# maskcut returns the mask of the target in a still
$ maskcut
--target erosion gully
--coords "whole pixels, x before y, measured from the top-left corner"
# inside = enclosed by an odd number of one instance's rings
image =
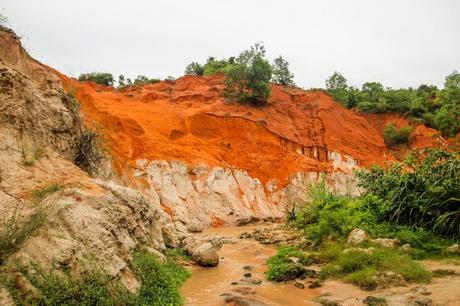
[[[215,234],[227,238],[232,238],[237,242],[232,244],[224,244],[219,253],[221,259],[218,266],[213,268],[206,268],[195,266],[190,267],[192,274],[181,289],[185,299],[185,305],[192,305],[196,306],[203,305],[209,306],[220,305],[283,305],[287,306],[310,305],[317,305],[312,301],[321,294],[318,289],[302,289],[294,287],[293,283],[274,283],[267,280],[265,274],[267,267],[265,261],[276,253],[276,246],[261,244],[253,239],[237,239],[241,233],[251,231],[257,228],[262,228],[263,224],[254,226],[213,228],[207,230],[202,234]],[[251,277],[244,277],[246,272],[251,272]],[[250,271],[244,269],[245,266],[252,266]],[[257,285],[258,281],[263,281]],[[238,297],[232,300],[234,296]]]

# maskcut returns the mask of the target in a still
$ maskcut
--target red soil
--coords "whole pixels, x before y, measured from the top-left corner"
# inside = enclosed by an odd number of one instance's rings
[[[274,85],[268,105],[260,108],[228,102],[222,97],[223,77],[216,75],[208,77],[185,76],[176,81],[166,81],[119,91],[89,83],[82,83],[62,77],[68,90],[73,91],[81,105],[81,109],[87,121],[99,128],[109,140],[117,171],[124,172],[135,165],[137,159],[159,160],[180,160],[189,164],[203,163],[212,166],[232,167],[245,170],[253,177],[259,178],[264,183],[276,178],[283,185],[291,174],[301,171],[330,171],[332,166],[328,159],[328,151],[333,151],[353,157],[363,165],[383,162],[394,159],[388,152],[378,131],[363,118],[343,108],[321,91],[308,92],[297,89],[289,89]]]
[[[230,167],[245,170],[253,177],[258,178],[264,183],[276,178],[280,185],[284,185],[291,174],[301,171],[331,171],[333,167],[327,153],[332,151],[350,156],[363,166],[395,159],[385,146],[381,132],[388,122],[394,122],[397,126],[408,125],[408,120],[399,115],[383,115],[361,114],[346,110],[321,91],[305,91],[273,85],[271,97],[267,106],[260,108],[229,102],[222,98],[223,86],[223,76],[216,75],[208,77],[185,76],[176,81],[164,81],[151,85],[129,88],[123,91],[116,91],[112,88],[73,80],[31,58],[21,46],[19,39],[7,32],[0,30],[0,58],[20,71],[36,79],[53,74],[62,82],[67,90],[73,92],[80,103],[87,124],[96,127],[104,136],[112,155],[115,168],[122,177],[130,177],[137,159],[159,160],[179,160],[191,165],[202,163],[212,166]],[[412,146],[420,148],[437,144],[458,146],[459,137],[445,141],[439,138],[439,133],[419,124],[411,138]]]

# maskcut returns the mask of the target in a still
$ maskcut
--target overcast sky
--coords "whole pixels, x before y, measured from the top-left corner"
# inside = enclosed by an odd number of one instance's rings
[[[323,87],[325,79],[335,70],[340,71],[349,81],[350,85],[359,86],[366,81],[381,81],[385,86],[398,87],[417,86],[422,83],[442,85],[445,76],[455,70],[460,70],[460,0],[321,0],[311,1],[277,0],[192,0],[160,1],[138,0],[123,1],[113,0],[1,0],[0,8],[18,34],[24,36],[23,42],[32,56],[68,75],[77,76],[82,72],[99,71],[110,72],[117,76],[121,74],[131,77],[142,74],[152,77],[181,76],[186,65],[192,61],[204,62],[208,56],[227,57],[234,55],[258,41],[264,41],[270,60],[280,54],[289,61],[297,84],[302,87]]]

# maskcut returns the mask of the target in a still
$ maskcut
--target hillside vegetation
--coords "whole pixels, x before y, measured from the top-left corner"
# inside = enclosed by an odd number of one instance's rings
[[[385,88],[380,82],[367,82],[363,84],[361,89],[348,86],[346,78],[339,73],[336,72],[326,80],[326,90],[338,102],[348,108],[355,108],[359,111],[364,112],[380,113],[391,112],[404,114],[416,121],[424,123],[441,131],[445,136],[454,137],[460,130],[460,73],[455,71],[446,77],[443,89],[439,89],[435,86],[431,85],[422,85],[417,88],[403,88],[399,89]]]
[[[309,194],[308,202],[293,204],[288,220],[296,229],[304,233],[311,243],[310,255],[294,250],[281,249],[277,255],[268,261],[269,269],[268,278],[280,281],[287,275],[299,272],[300,266],[291,262],[288,258],[295,256],[308,264],[317,263],[325,263],[319,275],[322,280],[332,277],[340,277],[367,290],[375,289],[378,285],[378,278],[389,271],[401,275],[403,279],[394,278],[393,281],[399,281],[418,282],[427,282],[431,276],[425,268],[413,259],[436,258],[454,255],[445,250],[460,238],[460,161],[457,153],[451,153],[440,150],[428,150],[410,153],[405,160],[386,169],[376,166],[368,170],[360,170],[356,174],[364,191],[360,197],[339,196],[329,191],[324,182],[314,186]],[[351,238],[355,232],[359,233],[358,240]]]

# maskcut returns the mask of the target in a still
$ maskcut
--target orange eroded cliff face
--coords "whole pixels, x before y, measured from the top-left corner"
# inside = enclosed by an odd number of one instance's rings
[[[251,176],[265,183],[275,178],[283,186],[294,172],[332,171],[331,151],[350,157],[361,165],[380,164],[393,157],[388,153],[380,133],[362,117],[342,107],[321,91],[310,92],[273,85],[272,92],[268,105],[260,108],[227,101],[223,96],[223,76],[217,75],[207,77],[185,76],[175,81],[163,81],[155,84],[133,87],[120,91],[90,83],[82,83],[62,77],[67,88],[74,93],[81,104],[81,109],[88,123],[100,129],[107,139],[113,155],[115,168],[126,175],[139,159],[172,161],[179,160],[192,165],[201,164],[246,170]]]

